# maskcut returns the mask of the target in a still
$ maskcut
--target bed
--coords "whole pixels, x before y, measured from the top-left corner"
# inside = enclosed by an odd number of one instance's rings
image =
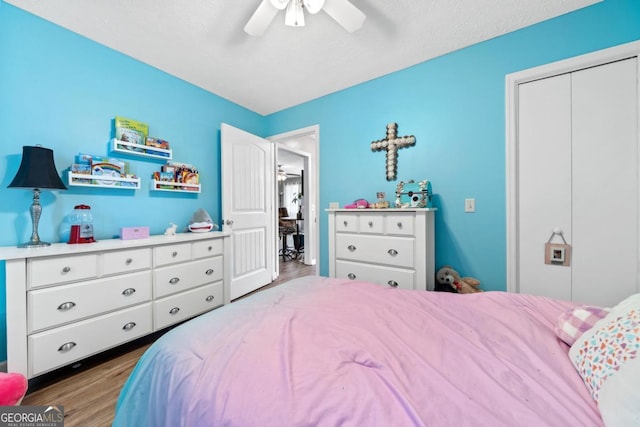
[[[573,303],[528,295],[492,292],[465,295],[386,288],[370,283],[313,276],[294,280],[235,302],[191,320],[167,332],[146,351],[124,385],[116,407],[114,426],[509,426],[603,426],[597,404],[568,356],[569,346],[556,336],[555,327],[558,317],[574,307]]]

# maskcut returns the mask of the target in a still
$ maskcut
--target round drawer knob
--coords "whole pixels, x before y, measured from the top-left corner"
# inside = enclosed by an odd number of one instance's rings
[[[131,258],[127,258],[125,262],[126,265],[130,265],[133,261]]]
[[[347,227],[348,223],[347,221],[343,221],[344,228],[345,227]]]
[[[71,271],[71,267],[67,266],[66,266],[61,270],[65,273],[67,273]]]
[[[173,285],[177,284],[180,280],[178,277],[175,277],[171,279],[170,278],[169,283]]]
[[[213,301],[214,300],[214,296],[212,295],[210,295],[206,297],[206,301],[209,302]]]
[[[175,307],[173,308],[168,312],[173,315],[177,314],[180,310],[180,308],[179,307]]]
[[[212,275],[214,272],[214,270],[212,269],[208,269],[205,273],[208,275]]]
[[[356,279],[356,275],[353,273],[348,273],[347,277],[351,280],[355,280]]]
[[[70,310],[77,305],[73,302],[66,302],[61,304],[56,308],[60,311],[66,311]]]
[[[389,286],[393,287],[397,287],[398,285],[398,283],[397,282],[393,280],[390,280],[387,282]]]
[[[173,251],[175,252],[172,252],[172,257],[174,257],[174,258],[178,255],[177,251]]]
[[[403,227],[403,226],[402,222],[398,222],[397,225],[398,228],[402,229]]]
[[[213,247],[212,246],[208,246],[208,251],[212,251],[213,249]]]
[[[352,252],[356,250],[356,247],[353,245],[349,245],[348,248],[348,250]]]
[[[77,343],[73,342],[68,342],[62,345],[58,348],[58,352],[64,353],[69,351],[75,347]]]
[[[136,325],[136,323],[134,322],[130,322],[126,324],[125,324],[122,329],[126,331],[133,329]]]
[[[371,221],[368,222],[369,227],[373,227],[373,222]]]
[[[133,288],[126,288],[122,293],[123,295],[128,296],[129,296],[135,293],[137,291]]]
[[[398,251],[394,249],[389,249],[388,252],[388,254],[392,256],[396,256],[398,253]]]

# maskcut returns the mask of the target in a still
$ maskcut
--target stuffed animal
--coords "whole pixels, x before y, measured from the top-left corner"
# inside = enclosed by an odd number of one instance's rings
[[[176,233],[177,225],[174,223],[170,223],[170,226],[165,229],[164,235],[167,236],[172,236],[176,235]]]
[[[17,373],[10,373],[0,372],[0,406],[14,406],[20,404],[28,388],[28,381],[24,375]]]
[[[200,209],[196,210],[190,219],[188,227],[188,230],[192,232],[207,232],[218,229],[218,225],[214,223],[207,211]]]
[[[459,273],[450,266],[446,265],[440,268],[436,274],[436,290],[442,290],[466,294],[467,293],[483,292],[479,288],[480,283],[477,279],[470,277],[460,277]]]

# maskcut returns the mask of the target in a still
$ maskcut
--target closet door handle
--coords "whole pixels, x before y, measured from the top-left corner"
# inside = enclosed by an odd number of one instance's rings
[[[348,273],[347,277],[351,280],[355,280],[356,279],[356,275],[353,273]]]
[[[394,249],[389,249],[388,252],[388,254],[392,256],[396,256],[398,253],[398,251]]]
[[[61,304],[57,307],[57,310],[62,311],[66,311],[70,310],[77,305],[73,302],[69,301]]]

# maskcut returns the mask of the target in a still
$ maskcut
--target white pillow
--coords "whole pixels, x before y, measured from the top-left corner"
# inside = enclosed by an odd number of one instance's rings
[[[569,357],[588,388],[593,398],[597,401],[604,421],[607,427],[618,426],[640,425],[640,293],[631,296],[612,308],[609,314],[580,336],[570,348]]]

